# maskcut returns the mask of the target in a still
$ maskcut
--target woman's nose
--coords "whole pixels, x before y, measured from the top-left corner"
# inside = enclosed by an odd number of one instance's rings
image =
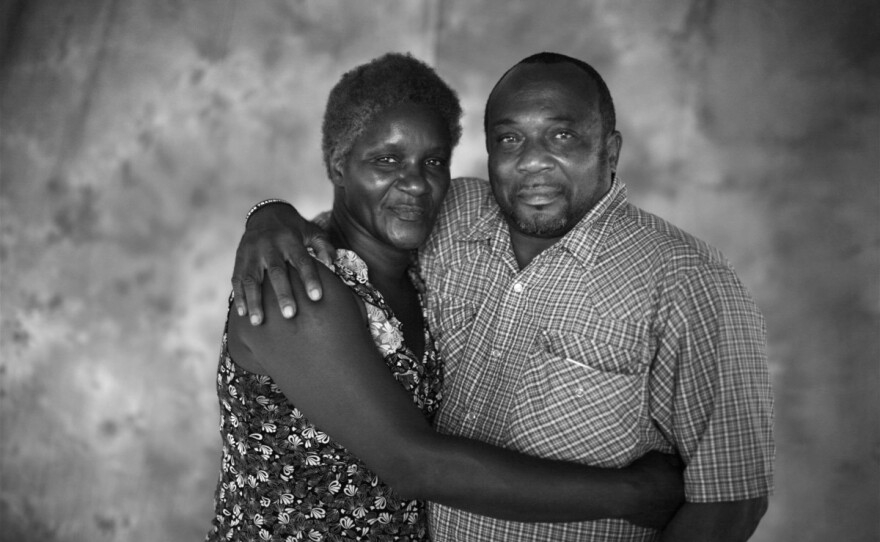
[[[421,195],[430,191],[430,186],[421,168],[417,165],[411,165],[406,167],[401,171],[401,175],[397,183],[400,189],[412,195]]]

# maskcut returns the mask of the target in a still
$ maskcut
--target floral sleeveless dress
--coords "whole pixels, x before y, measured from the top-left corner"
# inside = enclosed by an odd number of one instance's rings
[[[233,540],[238,541],[331,541],[340,540],[415,541],[428,539],[423,502],[402,500],[360,461],[310,422],[286,398],[269,376],[251,373],[237,366],[229,354],[224,332],[217,381],[223,443],[221,472],[215,494],[215,516],[207,541]],[[441,366],[432,336],[425,323],[425,356],[419,361],[405,345],[401,326],[382,296],[369,282],[366,264],[354,252],[338,249],[334,272],[365,302],[371,333],[392,375],[412,395],[413,400],[430,420],[440,401]],[[419,293],[424,312],[424,287],[415,264],[409,274]]]

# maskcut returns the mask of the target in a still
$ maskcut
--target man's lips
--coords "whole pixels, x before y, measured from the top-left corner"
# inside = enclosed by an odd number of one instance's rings
[[[538,206],[549,205],[561,197],[564,193],[562,189],[558,187],[550,185],[537,185],[533,186],[522,187],[518,190],[516,196],[521,203],[532,206]]]

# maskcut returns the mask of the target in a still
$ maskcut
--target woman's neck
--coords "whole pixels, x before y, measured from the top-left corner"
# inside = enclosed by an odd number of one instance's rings
[[[371,281],[381,282],[400,279],[406,277],[411,261],[411,251],[393,247],[377,239],[353,219],[351,215],[340,205],[334,203],[330,218],[329,231],[332,240],[337,247],[353,251],[368,265]]]

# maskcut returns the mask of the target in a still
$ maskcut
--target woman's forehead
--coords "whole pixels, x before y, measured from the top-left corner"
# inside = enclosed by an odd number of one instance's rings
[[[450,138],[447,127],[439,114],[428,106],[411,103],[403,103],[385,110],[376,115],[367,125],[355,142],[355,146],[397,142],[418,142],[423,143],[430,141],[440,145],[450,145]]]

